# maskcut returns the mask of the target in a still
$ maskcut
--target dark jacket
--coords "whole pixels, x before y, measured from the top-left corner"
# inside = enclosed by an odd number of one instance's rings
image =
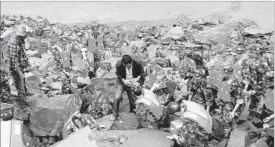
[[[144,68],[141,62],[136,59],[133,59],[132,66],[132,70],[133,78],[135,78],[139,76],[141,76],[139,81],[142,86],[144,83],[145,78],[146,74],[144,71]],[[122,59],[121,59],[117,61],[116,66],[116,73],[118,80],[118,82],[122,84],[122,78],[125,79],[126,79],[126,68],[122,63]]]

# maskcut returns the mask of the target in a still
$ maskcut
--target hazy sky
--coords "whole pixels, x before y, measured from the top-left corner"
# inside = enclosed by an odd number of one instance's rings
[[[40,15],[47,18],[51,21],[59,21],[64,23],[71,22],[89,21],[90,20],[97,19],[103,22],[113,22],[135,20],[155,20],[176,18],[177,14],[183,13],[190,17],[195,17],[205,15],[212,13],[216,11],[222,11],[229,10],[235,5],[239,5],[232,2],[2,2],[1,7],[1,14],[10,14],[30,16],[35,16]],[[248,17],[258,22],[259,25],[265,27],[274,27],[274,2],[240,2],[240,10],[234,12],[234,16],[243,16]]]

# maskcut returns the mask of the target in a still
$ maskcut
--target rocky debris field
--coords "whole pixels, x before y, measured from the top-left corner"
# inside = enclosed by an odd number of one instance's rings
[[[264,93],[264,104],[260,113],[256,109],[260,102],[251,102],[251,108],[247,108],[251,115],[249,119],[245,118],[242,123],[234,125],[230,137],[220,140],[208,140],[208,146],[239,147],[249,146],[258,147],[272,146],[273,136],[262,137],[263,119],[274,113],[274,30],[259,28],[255,21],[244,18],[237,19],[227,16],[215,14],[208,17],[192,20],[183,15],[178,16],[173,26],[163,25],[157,22],[153,25],[138,23],[127,25],[119,24],[110,26],[96,22],[90,24],[69,26],[59,23],[52,23],[48,20],[39,16],[35,18],[20,16],[11,16],[5,15],[1,17],[1,75],[1,83],[7,81],[10,88],[8,99],[3,96],[5,88],[1,87],[1,102],[16,102],[17,92],[13,80],[9,74],[4,74],[4,70],[8,71],[8,43],[11,37],[16,34],[15,28],[21,24],[26,25],[28,31],[32,32],[25,42],[26,52],[30,65],[25,72],[26,83],[28,88],[34,95],[26,97],[31,111],[27,114],[19,110],[15,105],[14,119],[24,120],[27,124],[32,135],[33,146],[48,146],[52,145],[57,147],[66,146],[80,146],[83,142],[83,146],[115,147],[154,146],[162,147],[175,146],[173,142],[165,137],[170,134],[162,130],[140,129],[137,118],[134,114],[129,113],[128,98],[124,98],[121,107],[121,120],[113,122],[109,119],[116,91],[115,63],[125,52],[142,61],[147,74],[147,78],[144,86],[148,89],[152,87],[157,75],[164,75],[178,84],[178,91],[187,92],[187,83],[183,77],[202,66],[210,71],[206,81],[216,87],[217,92],[214,103],[231,101],[230,88],[233,80],[243,81],[245,67],[259,68],[253,64],[257,63],[265,66],[264,80],[265,84]],[[105,130],[92,130],[87,126],[66,138],[62,138],[62,131],[73,115],[78,112],[92,116],[98,124],[105,126]],[[98,48],[100,53],[99,63],[95,63],[91,49]],[[157,94],[160,102],[166,102],[167,92],[160,90]],[[256,81],[255,91],[262,89]],[[218,114],[212,113],[212,108],[210,114],[214,117],[219,118]],[[90,67],[97,66],[96,72]],[[160,87],[165,88],[164,81]],[[253,97],[259,101],[259,97]],[[86,42],[89,42],[87,47]]]

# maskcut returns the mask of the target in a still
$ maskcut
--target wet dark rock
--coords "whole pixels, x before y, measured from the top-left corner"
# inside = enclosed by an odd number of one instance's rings
[[[116,85],[117,79],[115,78],[97,78],[91,80],[91,85],[86,86],[86,87],[81,90],[81,97],[83,101],[83,110],[81,111],[87,111],[87,110],[90,105],[92,114],[91,114],[95,119],[101,117],[110,113],[110,105],[113,101],[115,97],[116,89]],[[107,113],[106,114],[102,114],[103,111]],[[106,108],[105,110],[103,109]]]
[[[82,103],[82,102],[79,96],[75,95],[59,95],[61,96],[56,96],[52,98],[45,100],[44,101],[36,104],[36,110],[32,111],[30,117],[30,128],[33,132],[35,136],[55,136],[58,134],[57,133],[61,132],[65,121],[66,122],[67,122],[70,116],[77,111],[81,111],[80,110]]]

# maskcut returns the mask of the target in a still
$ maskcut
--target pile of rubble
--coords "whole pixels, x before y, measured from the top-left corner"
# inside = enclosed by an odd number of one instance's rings
[[[116,86],[115,63],[123,54],[129,54],[133,57],[141,60],[145,67],[147,75],[145,86],[149,90],[156,80],[157,75],[164,75],[178,84],[179,91],[188,92],[187,81],[183,78],[191,71],[203,68],[209,71],[207,82],[217,87],[216,101],[230,101],[231,97],[230,92],[231,81],[235,79],[243,81],[243,63],[252,68],[254,62],[258,61],[267,66],[265,78],[267,84],[264,110],[259,117],[252,118],[243,126],[237,126],[232,129],[248,129],[252,126],[258,130],[262,117],[273,113],[274,80],[274,31],[259,28],[254,21],[247,19],[234,19],[228,16],[221,16],[217,14],[192,20],[182,15],[177,18],[177,22],[171,26],[150,26],[137,25],[134,29],[121,26],[109,26],[104,24],[94,23],[82,26],[75,25],[71,26],[59,23],[51,23],[46,19],[39,16],[35,18],[20,16],[2,16],[1,25],[1,64],[8,70],[8,42],[11,36],[15,35],[15,29],[20,24],[25,24],[28,31],[32,32],[26,41],[27,54],[30,64],[25,75],[27,86],[36,94],[27,98],[32,110],[29,116],[14,115],[19,119],[29,120],[29,128],[41,146],[53,144],[61,139],[61,133],[64,126],[76,112],[87,113],[98,121],[111,114],[112,104],[115,96]],[[233,142],[229,142],[227,146],[249,145],[260,138],[248,136],[248,130],[241,136],[235,130],[236,138]],[[96,66],[93,55],[93,48],[98,48],[100,52],[100,63]],[[13,81],[9,79],[11,90],[11,98],[17,94]],[[166,101],[166,92],[158,91],[159,101]],[[128,112],[126,98],[120,111]],[[166,141],[160,141],[158,146],[167,146],[170,142]],[[130,129],[122,125],[120,129],[128,130]],[[127,113],[124,118],[133,118]],[[138,143],[132,140],[131,146]],[[92,67],[97,66],[96,72]],[[135,121],[127,123],[133,125]],[[161,87],[165,88],[164,81]],[[215,146],[211,141],[210,145]],[[232,73],[227,71],[235,71]]]

